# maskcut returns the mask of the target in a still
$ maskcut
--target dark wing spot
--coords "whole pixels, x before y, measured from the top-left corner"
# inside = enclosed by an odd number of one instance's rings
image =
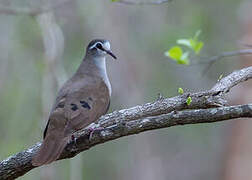
[[[91,109],[90,105],[85,101],[80,101],[82,107],[84,108]]]
[[[74,111],[76,111],[78,108],[76,104],[71,104],[71,109]]]
[[[88,100],[92,101],[94,100],[90,97],[89,96]]]
[[[64,103],[59,103],[57,107],[58,108],[64,108]]]

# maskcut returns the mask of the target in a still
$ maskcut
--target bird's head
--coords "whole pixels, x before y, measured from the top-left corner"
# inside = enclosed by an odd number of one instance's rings
[[[110,48],[110,44],[108,40],[100,39],[94,39],[96,40],[92,40],[87,47],[87,54],[95,57],[104,57],[108,54],[109,55],[115,59],[117,59],[115,55],[112,52]]]

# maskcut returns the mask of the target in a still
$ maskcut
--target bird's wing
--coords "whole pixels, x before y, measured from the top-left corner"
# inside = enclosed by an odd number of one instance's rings
[[[87,85],[79,85],[78,82],[74,85],[72,85],[72,89],[68,91],[63,95],[59,96],[62,98],[58,98],[57,102],[55,105],[53,110],[50,115],[46,134],[53,130],[63,131],[66,136],[80,129],[84,128],[93,122],[97,121],[100,116],[106,113],[109,105],[109,99],[110,99],[108,87],[106,85],[103,80],[98,80],[94,83],[90,83]]]

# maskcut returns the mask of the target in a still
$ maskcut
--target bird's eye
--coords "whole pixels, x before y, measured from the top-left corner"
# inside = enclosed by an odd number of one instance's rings
[[[102,44],[101,43],[97,43],[96,46],[97,48],[102,50]]]

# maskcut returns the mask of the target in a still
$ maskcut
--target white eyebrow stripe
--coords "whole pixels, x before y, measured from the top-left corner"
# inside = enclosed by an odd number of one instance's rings
[[[103,46],[106,50],[110,50],[110,43],[107,41],[106,41]]]
[[[101,42],[96,42],[94,45],[89,48],[90,49],[92,49],[99,43],[102,45],[102,43]]]

